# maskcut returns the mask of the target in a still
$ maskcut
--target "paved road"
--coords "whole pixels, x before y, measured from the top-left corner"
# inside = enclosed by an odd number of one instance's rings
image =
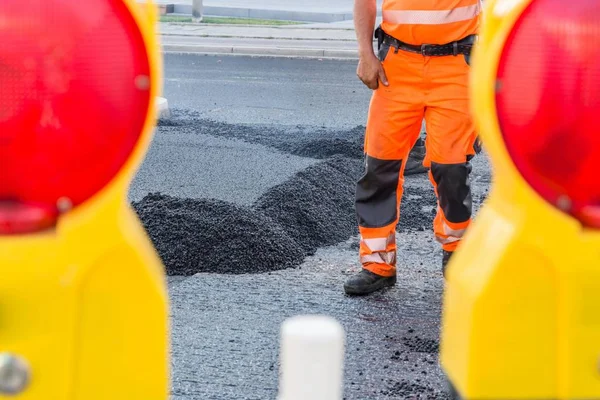
[[[354,127],[365,123],[370,91],[359,82],[355,74],[357,63],[353,62],[235,57],[198,56],[169,54],[166,58],[165,93],[171,107],[198,110],[202,117],[235,124],[239,123],[324,126],[337,129]]]
[[[166,260],[174,271],[180,262],[187,261],[187,267],[232,273],[201,273],[186,277],[171,276],[173,381],[172,400],[228,399],[276,399],[277,388],[279,328],[285,318],[302,313],[322,313],[339,319],[347,332],[345,399],[445,399],[443,377],[437,363],[440,300],[443,286],[440,269],[441,253],[428,230],[435,206],[429,181],[423,175],[407,178],[402,224],[398,238],[400,267],[398,286],[383,293],[359,300],[343,296],[342,283],[356,269],[357,237],[347,226],[355,224],[351,209],[352,182],[360,165],[360,129],[351,129],[363,123],[369,96],[355,81],[353,63],[268,59],[166,56],[166,95],[176,109],[174,122],[160,126],[153,147],[131,190],[137,200],[156,190],[170,196],[200,199],[203,203],[176,202],[174,207],[147,214],[158,220],[148,221],[158,243],[176,237],[177,251]],[[261,273],[235,273],[235,269],[260,272],[265,254],[277,256],[280,248],[307,255],[298,267]],[[490,178],[488,162],[483,155],[474,161],[474,197],[477,205],[486,193]],[[222,204],[240,205],[206,221],[223,226],[206,243],[204,230],[214,231],[215,226],[202,227],[205,199],[226,200],[213,210],[228,210]],[[286,231],[288,236],[257,237],[254,216],[267,224],[280,224],[274,232]],[[253,226],[240,244],[228,233],[240,229],[239,224]],[[307,235],[333,245],[314,248],[301,240]],[[328,156],[336,154],[344,160],[328,161]],[[327,227],[338,240],[328,240]],[[264,213],[276,219],[265,221]]]
[[[312,159],[294,156],[257,143],[249,143],[239,139],[256,134],[246,126],[266,126],[279,128],[273,135],[289,134],[298,137],[297,125],[340,130],[348,129],[364,123],[370,93],[355,81],[354,63],[329,61],[181,55],[165,55],[165,93],[176,120],[181,117],[185,126],[163,127],[157,131],[152,147],[130,191],[130,198],[137,202],[150,192],[161,192],[176,196],[196,198],[211,198],[249,205],[268,189],[282,182],[300,170],[314,163]],[[240,132],[234,137],[214,136],[216,126],[201,123],[200,119],[231,124],[231,129],[224,126],[220,133]],[[192,121],[189,117],[191,112],[196,119]]]

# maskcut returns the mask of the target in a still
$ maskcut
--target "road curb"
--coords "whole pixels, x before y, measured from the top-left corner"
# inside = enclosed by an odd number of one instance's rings
[[[353,12],[338,12],[326,13],[318,12],[298,11],[258,9],[231,7],[203,6],[203,15],[208,16],[224,17],[245,18],[275,20],[284,20],[304,22],[326,23],[347,21],[353,19]],[[171,9],[172,13],[181,14],[192,15],[192,4],[173,4]]]
[[[164,53],[208,54],[244,55],[274,57],[299,58],[326,58],[358,60],[358,51],[354,50],[341,50],[308,48],[284,48],[270,47],[248,46],[229,46],[215,45],[217,46],[203,45],[171,44],[163,44],[162,49]]]
[[[303,37],[270,37],[255,35],[257,36],[234,34],[229,34],[225,33],[221,34],[210,34],[206,33],[200,34],[192,32],[172,32],[160,31],[159,34],[163,37],[177,38],[178,37],[185,38],[198,37],[203,39],[208,38],[229,39],[233,40],[240,39],[251,39],[274,40],[288,41],[292,43],[296,41],[303,41],[308,40],[326,42],[356,43],[356,38],[333,38],[335,39],[317,37],[319,38]]]

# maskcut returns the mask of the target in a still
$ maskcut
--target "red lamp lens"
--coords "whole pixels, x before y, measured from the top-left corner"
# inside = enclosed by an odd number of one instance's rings
[[[497,112],[502,133],[508,150],[516,166],[526,181],[545,199],[581,221],[584,226],[600,228],[600,131],[597,126],[600,113],[600,0],[579,0],[567,3],[563,0],[534,0],[521,16],[509,37],[500,60],[498,75]]]
[[[141,134],[150,102],[149,83],[150,66],[142,35],[130,12],[121,0],[3,0],[0,9],[0,200],[36,205],[42,209],[56,210],[58,198],[67,198],[74,207],[87,200],[110,182],[126,162]]]
[[[0,234],[22,234],[39,231],[50,228],[55,224],[58,213],[56,209],[43,206],[44,205],[9,201],[0,201]]]

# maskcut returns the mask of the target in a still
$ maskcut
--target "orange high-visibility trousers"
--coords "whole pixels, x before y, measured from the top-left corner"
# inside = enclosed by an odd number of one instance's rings
[[[393,276],[396,272],[396,251],[395,232],[400,214],[399,210],[403,191],[405,160],[419,137],[423,117],[427,127],[425,166],[430,167],[429,176],[438,199],[438,210],[434,222],[434,233],[444,250],[454,251],[471,221],[472,205],[469,177],[471,170],[469,160],[475,153],[474,148],[476,133],[469,109],[468,85],[469,65],[466,55],[431,57],[396,49],[385,43],[379,48],[379,57],[387,74],[389,87],[381,85],[373,94],[369,111],[365,141],[365,172],[357,184],[356,197],[356,209],[361,237],[360,258],[364,268],[381,276]]]

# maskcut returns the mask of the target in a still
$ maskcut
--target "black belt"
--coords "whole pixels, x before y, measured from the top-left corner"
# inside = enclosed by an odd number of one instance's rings
[[[457,41],[441,45],[429,44],[417,45],[413,45],[402,42],[386,33],[379,27],[375,32],[375,36],[378,40],[379,44],[384,43],[393,47],[399,50],[407,51],[420,54],[424,56],[448,56],[452,55],[456,56],[460,54],[470,55],[473,46],[477,40],[477,35],[471,35]]]

